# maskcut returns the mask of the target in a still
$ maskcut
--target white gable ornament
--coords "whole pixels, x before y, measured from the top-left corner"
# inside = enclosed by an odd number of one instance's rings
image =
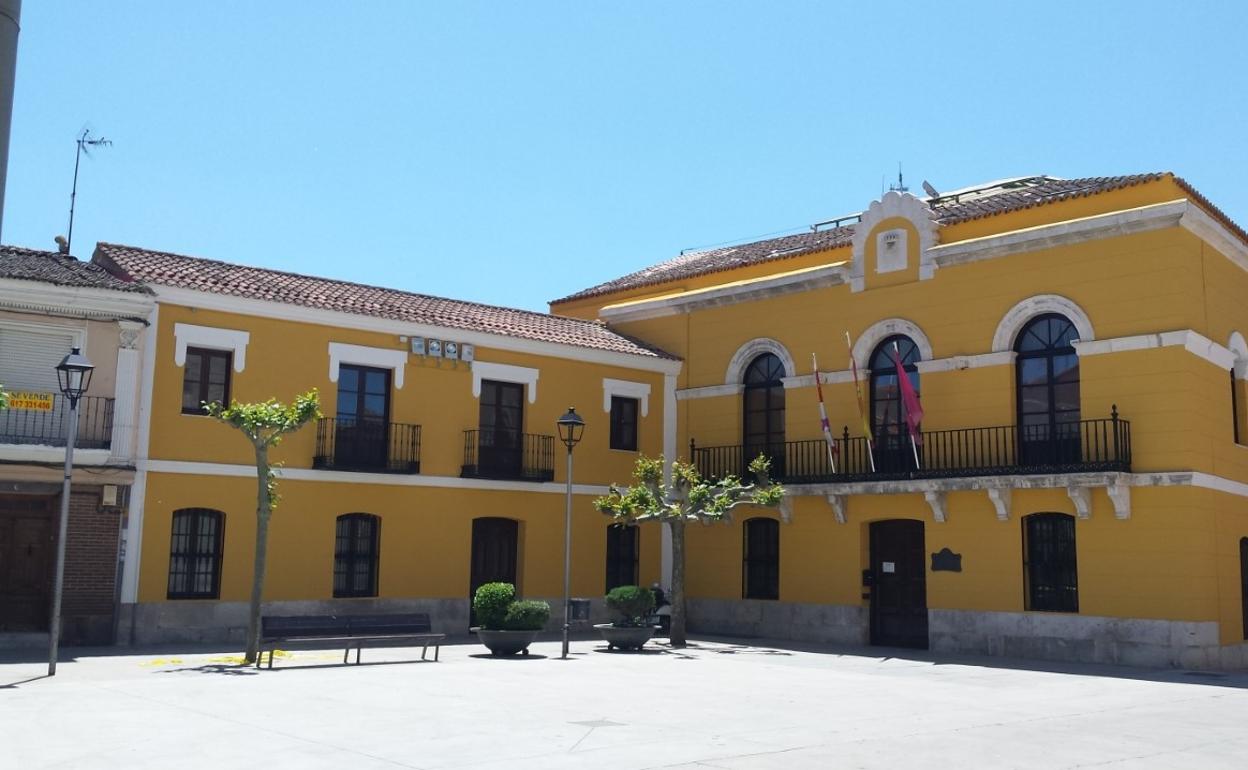
[[[907,192],[889,191],[879,200],[872,203],[855,226],[852,241],[852,259],[850,271],[851,290],[857,292],[865,289],[865,256],[868,240],[876,225],[885,220],[898,217],[908,220],[917,230],[919,241],[919,279],[925,280],[933,276],[936,265],[928,253],[939,241],[939,226],[932,211],[925,201]],[[908,231],[901,227],[876,233],[876,273],[901,271],[908,268]]]

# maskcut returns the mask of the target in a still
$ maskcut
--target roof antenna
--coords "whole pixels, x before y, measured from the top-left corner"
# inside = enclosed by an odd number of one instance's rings
[[[908,188],[904,184],[902,172],[902,165],[899,160],[898,167],[898,177],[896,185],[889,185],[889,191],[908,192]]]
[[[103,137],[96,139],[90,138],[90,129],[84,129],[76,141],[77,147],[73,183],[71,194],[71,206],[69,215],[68,232],[63,244],[58,240],[58,246],[61,253],[67,254],[71,253],[74,216],[75,209],[76,193],[80,160],[83,154],[91,157],[89,148],[102,146],[106,147],[112,145],[111,141]]]

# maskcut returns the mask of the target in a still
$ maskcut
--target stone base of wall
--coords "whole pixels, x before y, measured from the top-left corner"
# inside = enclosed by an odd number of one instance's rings
[[[245,642],[248,602],[186,600],[121,605],[118,643],[125,645],[196,643],[218,643],[239,645]],[[469,626],[469,603],[467,599],[427,598],[369,598],[365,599],[337,599],[265,602],[262,609],[264,615],[295,615],[428,613],[433,632],[459,635],[467,633]],[[553,611],[545,631],[559,631],[562,627],[563,602],[561,598],[547,599]],[[591,599],[591,623],[606,622],[611,618],[602,599]],[[573,628],[580,628],[586,624],[576,624]]]
[[[932,609],[928,611],[930,651],[938,653],[985,655],[1064,662],[1079,662],[1211,670],[1248,670],[1248,644],[1220,645],[1218,623],[1132,619],[1041,613],[1019,613]],[[866,607],[749,600],[689,599],[689,631],[712,635],[762,638],[865,647],[869,644],[869,612]]]
[[[764,637],[796,641],[851,645],[864,645],[868,643],[868,617],[865,607],[752,600],[688,599],[688,631],[705,634],[750,637]]]
[[[1220,646],[1218,622],[1149,620],[1043,613],[983,612],[929,609],[929,637],[931,650],[935,652],[978,654],[1069,662],[1105,663],[1147,667],[1168,667],[1194,669],[1240,669],[1248,667],[1248,645]]]

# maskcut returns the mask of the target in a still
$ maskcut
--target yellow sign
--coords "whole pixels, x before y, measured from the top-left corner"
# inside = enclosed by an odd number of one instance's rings
[[[17,410],[52,411],[54,398],[53,394],[28,392],[14,392],[9,395],[9,408]]]

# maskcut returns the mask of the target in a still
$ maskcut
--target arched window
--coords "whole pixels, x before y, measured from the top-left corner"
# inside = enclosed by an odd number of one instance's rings
[[[618,586],[638,584],[639,540],[638,527],[619,524],[610,524],[607,529],[606,578],[606,592]]]
[[[779,523],[775,519],[760,517],[748,519],[744,522],[743,565],[743,597],[747,599],[762,599],[773,600],[778,599],[779,575]]]
[[[1075,325],[1063,315],[1045,314],[1032,319],[1021,330],[1015,344],[1017,354],[1016,379],[1020,462],[1025,465],[1059,465],[1079,462],[1080,457],[1080,425],[1079,362],[1072,343],[1079,336]]]
[[[785,392],[782,379],[785,375],[784,367],[779,357],[769,352],[755,358],[745,371],[743,401],[743,466],[747,465],[761,453],[771,458],[772,465],[771,474],[780,478],[783,474],[785,434]],[[746,476],[744,467],[741,472]]]
[[[221,511],[202,508],[189,508],[174,511],[172,520],[170,561],[167,594],[168,599],[219,599],[224,515]]]
[[[336,523],[333,592],[333,597],[377,597],[379,548],[379,517],[365,513],[352,513],[339,516]]]
[[[914,455],[905,418],[894,355],[899,355],[905,371],[916,394],[920,394],[920,378],[916,365],[921,359],[921,353],[910,337],[903,335],[894,335],[886,338],[877,345],[868,362],[870,373],[871,424],[875,443],[875,462],[877,470],[883,472],[896,472],[914,469]]]
[[[1024,517],[1024,571],[1026,583],[1026,609],[1034,611],[1078,612],[1078,584],[1074,517],[1060,513],[1037,513]]]

